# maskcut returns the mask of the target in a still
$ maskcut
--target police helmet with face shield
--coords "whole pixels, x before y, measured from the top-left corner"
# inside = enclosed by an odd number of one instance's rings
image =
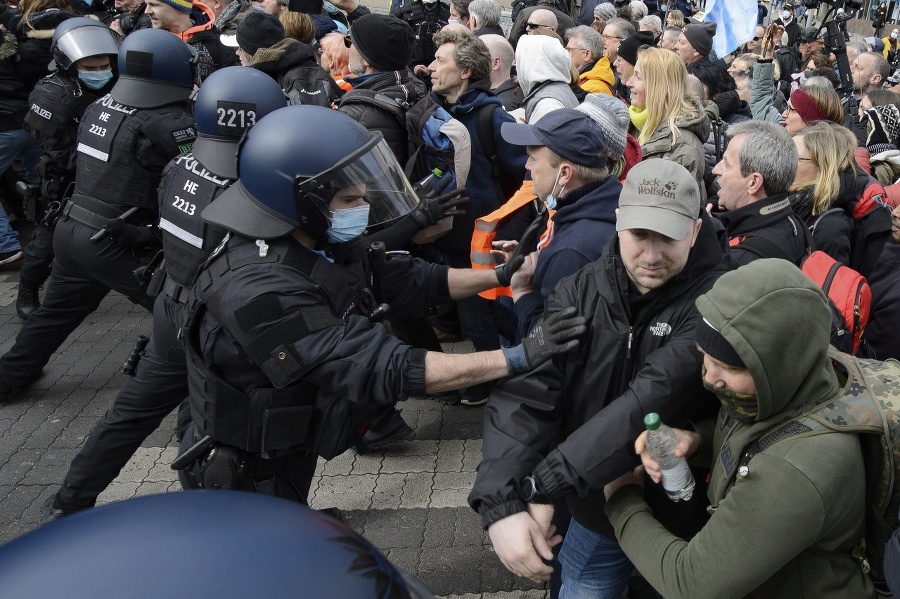
[[[194,110],[198,135],[193,145],[193,155],[208,169],[217,175],[232,179],[237,178],[237,155],[239,143],[246,131],[258,121],[271,112],[287,105],[287,100],[282,89],[273,78],[253,67],[233,66],[217,70],[205,79],[196,96]]]
[[[62,22],[54,31],[51,44],[51,52],[57,68],[62,71],[70,73],[77,61],[87,58],[99,56],[117,56],[119,49],[119,44],[115,35],[108,26],[97,20],[85,17],[73,17]]]
[[[185,101],[189,98],[197,81],[197,71],[198,55],[196,50],[168,31],[157,29],[141,29],[128,35],[122,43],[118,55],[119,79],[110,93],[115,101],[135,108],[154,108]]]
[[[238,181],[202,212],[204,220],[250,238],[269,239],[284,237],[299,228],[316,239],[322,239],[331,225],[335,196],[343,190],[362,197],[368,205],[368,225],[373,226],[391,221],[411,211],[419,201],[395,157],[380,134],[373,134],[345,114],[319,106],[299,105],[279,109],[260,120],[247,134],[239,153]]]

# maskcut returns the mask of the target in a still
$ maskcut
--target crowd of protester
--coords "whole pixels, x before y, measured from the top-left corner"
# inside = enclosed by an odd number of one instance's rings
[[[105,23],[121,39],[148,27],[168,31],[192,48],[199,89],[211,74],[237,64],[258,70],[277,82],[290,104],[336,109],[383,138],[413,183],[431,172],[468,192],[463,212],[428,196],[414,213],[367,233],[387,246],[454,269],[492,268],[510,258],[528,229],[539,225],[540,241],[506,286],[449,302],[417,318],[389,318],[393,334],[412,346],[440,352],[442,339],[467,336],[478,352],[508,348],[527,338],[543,317],[574,305],[589,324],[578,355],[550,360],[532,372],[434,394],[442,402],[485,407],[485,456],[471,498],[503,563],[514,573],[551,584],[554,595],[620,597],[635,567],[664,597],[863,597],[872,594],[872,584],[850,558],[864,519],[860,462],[842,462],[831,480],[812,464],[819,456],[810,450],[779,451],[766,487],[753,487],[715,460],[712,480],[699,477],[696,497],[679,511],[647,481],[645,494],[619,479],[638,463],[634,444],[645,412],[656,411],[681,430],[707,419],[684,437],[686,455],[710,446],[718,403],[751,411],[733,430],[747,440],[790,411],[835,392],[834,374],[822,362],[828,333],[818,320],[820,295],[798,273],[804,259],[816,249],[865,276],[873,292],[872,311],[857,356],[881,360],[900,357],[900,84],[898,28],[881,38],[847,44],[849,77],[825,43],[824,30],[788,1],[767,27],[763,2],[754,35],[725,56],[715,56],[716,24],[691,18],[697,7],[689,2],[585,2],[578,8],[563,1],[515,2],[511,31],[504,32],[496,0],[395,0],[388,14],[374,14],[356,0],[327,1],[312,13],[295,11],[287,0],[114,0],[22,0],[0,7],[0,173],[14,169],[25,182],[40,183],[53,150],[26,117],[35,107],[31,94],[50,73],[52,32],[67,19],[85,15]],[[412,435],[399,413],[389,410],[377,418],[358,450],[373,451]],[[0,205],[0,268],[22,261],[27,253]],[[787,465],[807,477],[796,501],[814,505],[809,513],[759,514],[760,509],[779,510],[779,489],[797,488]],[[114,65],[78,69],[72,85],[105,93],[118,73]],[[16,310],[26,320],[38,306],[41,281],[23,279]],[[774,296],[780,283],[812,302],[805,312]],[[769,326],[754,294],[770,309],[793,315],[772,319],[795,327],[789,333]],[[820,451],[859,453],[842,441]],[[524,497],[518,481],[530,477],[533,495]],[[437,169],[434,147],[450,157]],[[659,547],[677,535],[672,555]],[[752,316],[730,314],[745,303]],[[748,341],[738,345],[732,324]],[[727,439],[722,450],[742,450]]]

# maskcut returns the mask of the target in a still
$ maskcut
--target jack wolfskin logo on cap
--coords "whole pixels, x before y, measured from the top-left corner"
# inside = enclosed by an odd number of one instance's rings
[[[670,181],[664,184],[657,178],[653,179],[645,179],[638,184],[638,194],[643,195],[647,195],[660,196],[668,198],[675,198],[674,190],[677,188],[677,182],[673,181]]]

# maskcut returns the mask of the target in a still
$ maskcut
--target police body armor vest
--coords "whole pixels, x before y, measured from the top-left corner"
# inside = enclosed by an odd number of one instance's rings
[[[78,84],[71,81],[67,76],[56,73],[39,81],[29,98],[30,102],[29,111],[24,120],[25,124],[34,131],[45,137],[59,139],[63,137],[58,130],[63,127],[67,129],[65,137],[76,143],[78,126],[86,110],[98,98],[83,91]],[[74,178],[74,170],[65,174]]]
[[[166,274],[177,284],[187,288],[191,286],[199,268],[209,257],[212,251],[225,236],[226,231],[210,225],[201,219],[201,213],[233,180],[216,176],[205,168],[190,152],[170,162],[164,171],[159,191],[159,227],[162,232]]]
[[[450,16],[449,5],[440,0],[438,0],[437,7],[428,9],[423,5],[422,0],[409,0],[398,12],[398,16],[409,24],[415,35],[416,40],[410,63],[421,63],[428,64],[434,60],[436,48],[432,39],[433,35],[448,24]]]
[[[87,108],[79,130],[75,194],[82,194],[121,208],[137,207],[156,214],[158,207],[157,190],[161,174],[146,168],[136,154],[139,135],[144,135],[157,147],[162,155],[170,160],[179,154],[190,150],[196,133],[193,117],[179,104],[150,109],[138,109],[118,103],[109,94]]]
[[[296,452],[314,454],[330,459],[356,444],[377,409],[333,395],[297,378],[301,360],[290,346],[292,336],[295,340],[311,332],[340,324],[351,314],[358,313],[357,297],[367,276],[364,263],[340,266],[285,239],[269,241],[264,256],[253,240],[227,237],[216,249],[197,277],[185,313],[185,352],[188,365],[191,415],[199,435],[212,437],[216,442],[270,459]],[[264,372],[275,386],[243,392],[226,381],[204,361],[199,329],[208,310],[220,322],[222,296],[232,273],[247,268],[271,269],[276,267],[293,269],[299,278],[308,281],[327,296],[330,304],[307,309],[259,336],[249,347],[243,348],[249,361],[243,368],[253,370],[251,363]],[[266,280],[262,271],[257,285],[247,291],[247,299],[236,319],[271,318],[280,308],[267,301]]]

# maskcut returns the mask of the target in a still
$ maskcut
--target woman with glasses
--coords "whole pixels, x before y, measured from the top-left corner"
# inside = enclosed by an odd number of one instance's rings
[[[792,135],[816,121],[824,120],[839,124],[843,123],[843,110],[839,95],[832,89],[815,86],[807,86],[802,89],[798,89],[793,92],[785,110],[782,114],[786,130]]]
[[[820,120],[801,129],[792,136],[798,151],[798,167],[789,198],[795,214],[810,227],[815,249],[821,250],[838,261],[849,265],[851,245],[850,237],[853,224],[851,214],[867,183],[867,177],[858,167],[854,158],[856,139],[852,132],[840,125],[829,121]]]
[[[697,181],[704,200],[706,195],[704,180],[705,166],[704,142],[710,133],[711,126],[703,108],[688,89],[686,67],[676,53],[658,48],[646,48],[639,51],[633,74],[627,83],[630,92],[631,104],[629,111],[632,127],[632,133],[639,140],[644,158],[667,158],[680,164],[693,174]]]

